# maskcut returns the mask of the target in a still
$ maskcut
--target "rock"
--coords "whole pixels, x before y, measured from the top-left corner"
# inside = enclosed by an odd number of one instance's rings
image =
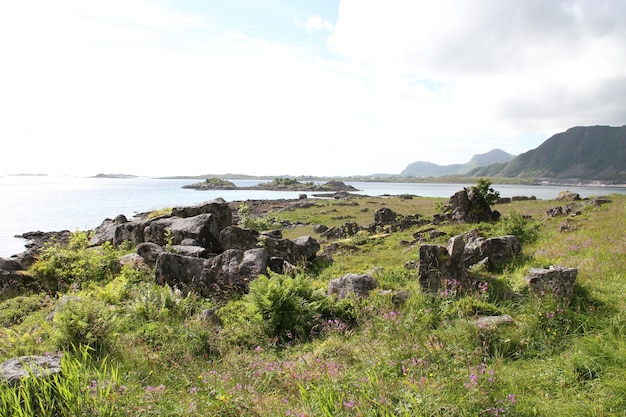
[[[564,214],[563,207],[559,206],[558,206],[550,208],[546,212],[546,216],[550,218],[555,217],[563,216]]]
[[[176,207],[172,209],[172,216],[184,218],[197,216],[203,214],[213,214],[219,231],[232,224],[233,220],[232,215],[232,210],[227,202],[221,198],[218,198],[213,200],[190,206],[180,207]]]
[[[205,259],[164,252],[157,257],[155,272],[155,281],[162,286],[166,284],[173,288],[176,288],[186,293],[196,290],[197,283],[201,276],[204,265]]]
[[[446,288],[449,282],[455,282],[463,288],[469,288],[470,285],[469,278],[464,261],[464,253],[465,243],[463,235],[459,235],[450,238],[446,247],[439,245],[430,245],[426,244],[420,246],[418,268],[418,279],[423,291],[436,293]]]
[[[245,250],[252,249],[258,247],[260,236],[260,232],[250,229],[241,228],[237,226],[228,226],[220,231],[220,239],[221,245],[224,250],[232,249]]]
[[[124,243],[129,242],[133,245],[138,245],[144,242],[144,230],[147,225],[151,221],[133,221],[116,225],[114,230],[113,245],[118,247]]]
[[[502,325],[511,324],[515,322],[511,316],[504,314],[505,315],[489,316],[482,316],[469,322],[473,324],[477,327],[481,329],[494,329]]]
[[[204,258],[208,258],[212,256],[212,252],[207,249],[200,246],[186,245],[173,245],[171,248],[172,251],[180,255],[194,257]]]
[[[349,273],[340,278],[337,278],[330,281],[328,285],[328,295],[336,295],[340,298],[345,298],[352,294],[356,295],[358,297],[364,297],[368,295],[370,291],[371,291],[377,287],[376,281],[371,275],[365,274],[357,274]]]
[[[580,195],[577,193],[572,192],[568,191],[561,191],[557,197],[556,198],[557,201],[576,201],[581,200]]]
[[[245,251],[234,249],[230,249],[206,262],[196,286],[200,295],[229,293],[233,292],[242,293],[247,293],[249,290],[249,282],[255,279],[260,275],[266,273],[269,257],[267,251],[263,248],[258,248]]]
[[[10,294],[10,296],[25,290],[31,290],[37,292],[42,290],[40,284],[35,281],[27,272],[19,270],[4,270],[0,269],[0,299],[4,299],[6,294]]]
[[[135,267],[145,264],[144,258],[139,255],[136,253],[132,253],[123,256],[118,259],[118,264],[119,262],[120,267],[126,266],[130,266]]]
[[[340,227],[332,227],[326,231],[321,234],[321,236],[328,240],[335,239],[341,239],[356,235],[361,229],[356,222],[348,222]]]
[[[497,220],[500,216],[499,212],[490,210],[492,209],[480,199],[476,197],[471,189],[464,189],[451,196],[445,209],[446,213],[450,215],[451,219],[457,221],[461,222],[478,223],[484,221],[488,221]]]
[[[174,245],[180,244],[184,240],[189,238],[196,240],[203,247],[217,253],[221,252],[221,245],[219,241],[220,233],[217,225],[215,215],[210,214],[202,214],[192,217],[167,217],[158,219],[148,223],[144,230],[144,238],[146,242],[151,242],[163,246],[170,243]]]
[[[541,268],[531,268],[528,274],[525,278],[531,292],[538,293],[548,292],[558,296],[568,298],[573,295],[575,282],[577,276],[578,270],[574,268],[568,268],[551,266],[549,269]]]
[[[320,234],[325,232],[329,229],[327,226],[319,224],[320,225],[315,225],[313,229],[314,233],[316,233]]]
[[[464,261],[464,265],[468,268],[473,265],[480,263],[485,263],[490,270],[503,265],[513,260],[522,253],[522,249],[521,244],[516,236],[508,235],[499,237],[486,239],[481,237],[473,237],[469,238],[467,243],[464,248],[462,256]]]
[[[136,249],[136,253],[143,258],[147,265],[152,266],[156,264],[157,259],[165,250],[160,246],[154,243],[148,242],[138,244]]]
[[[199,315],[200,320],[207,322],[209,322],[217,326],[221,326],[223,324],[221,319],[217,316],[215,309],[210,308],[212,309],[206,309],[201,311]]]
[[[22,268],[19,262],[16,261],[16,260],[4,258],[0,257],[0,270],[13,271],[21,270]]]
[[[46,320],[51,322],[59,311],[63,310],[67,304],[71,302],[75,302],[79,303],[82,302],[82,298],[77,296],[73,296],[65,294],[60,299],[57,305],[54,310],[49,313],[46,317]]]
[[[397,213],[390,209],[386,207],[378,209],[374,213],[374,222],[382,224],[391,224],[396,223]]]
[[[62,354],[56,354],[45,356],[24,356],[8,360],[0,364],[0,379],[13,386],[17,385],[21,380],[32,375],[37,378],[46,377],[54,374],[58,374],[62,372],[61,363]]]
[[[294,259],[290,260],[296,263],[302,263],[309,262],[314,260],[318,251],[319,251],[321,246],[317,240],[310,236],[301,236],[294,239],[293,242],[295,246],[294,251]]]
[[[127,218],[123,215],[120,214],[113,219],[105,219],[102,224],[95,228],[92,235],[90,239],[90,246],[100,246],[107,242],[114,243],[115,235],[115,231],[118,225],[123,224],[128,222]]]

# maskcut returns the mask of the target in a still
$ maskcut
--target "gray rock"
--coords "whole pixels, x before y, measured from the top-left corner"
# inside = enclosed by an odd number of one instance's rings
[[[365,274],[357,274],[349,273],[340,278],[337,278],[330,281],[328,285],[328,295],[337,295],[338,298],[345,298],[353,294],[359,297],[366,297],[371,291],[377,287],[377,282],[371,275]]]
[[[190,206],[180,207],[176,207],[172,209],[172,216],[184,218],[197,216],[201,214],[213,214],[219,231],[232,224],[232,210],[227,202],[221,198],[218,198],[213,200]]]
[[[62,354],[56,354],[47,356],[24,356],[8,360],[0,364],[0,380],[4,381],[13,386],[17,385],[21,380],[27,377],[32,376],[39,378],[61,373],[62,372],[61,363]]]
[[[155,280],[158,284],[163,285],[167,284],[173,288],[177,288],[186,293],[191,291],[195,291],[196,284],[200,277],[206,260],[201,258],[186,256],[166,252],[162,252],[157,259],[155,271]]]
[[[124,243],[129,242],[133,245],[138,245],[144,242],[144,230],[149,221],[134,221],[121,224],[115,226],[114,232],[113,241],[114,246],[118,247]]]
[[[220,231],[220,241],[223,249],[225,250],[232,249],[245,250],[257,248],[260,238],[260,232],[250,229],[241,228],[237,226],[229,226]]]
[[[494,329],[502,325],[512,324],[516,321],[510,316],[505,314],[504,315],[490,316],[482,316],[469,322],[473,324],[477,327],[483,329]]]
[[[525,278],[531,292],[538,293],[548,292],[555,295],[568,298],[572,296],[574,292],[574,286],[578,271],[576,268],[568,268],[552,266],[548,269],[540,268],[531,268],[528,274]]]
[[[384,224],[391,224],[396,223],[397,213],[389,208],[386,207],[378,209],[374,212],[374,222]]]
[[[520,243],[516,236],[510,235],[487,239],[480,237],[470,237],[463,250],[462,256],[466,268],[476,264],[485,263],[490,270],[506,264],[522,254],[522,248]]]
[[[171,217],[161,218],[148,223],[144,230],[144,238],[146,242],[151,242],[163,246],[169,243],[176,245],[180,244],[184,240],[189,238],[197,241],[203,247],[215,252],[221,252],[221,246],[219,240],[220,235],[215,216],[210,214],[202,214],[192,217]]]
[[[152,266],[156,264],[157,259],[165,250],[160,246],[154,243],[148,242],[138,244],[136,249],[136,253],[143,258],[147,265]]]

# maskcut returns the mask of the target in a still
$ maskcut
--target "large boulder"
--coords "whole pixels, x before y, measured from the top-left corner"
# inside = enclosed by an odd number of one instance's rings
[[[391,224],[396,223],[397,213],[389,208],[385,207],[379,209],[374,212],[374,222],[382,224]]]
[[[424,244],[420,246],[418,268],[418,278],[420,285],[424,291],[435,293],[443,291],[450,285],[454,284],[464,288],[469,288],[469,277],[463,261],[463,255],[465,244],[463,236],[461,235],[450,238],[446,247],[439,245]]]
[[[113,242],[114,246],[118,247],[126,242],[130,242],[133,245],[138,245],[144,242],[144,230],[150,221],[133,221],[124,223],[115,226],[114,231]]]
[[[128,222],[127,218],[123,215],[119,215],[112,219],[106,219],[97,227],[93,231],[90,241],[90,246],[100,246],[107,242],[114,243],[115,233],[117,226]]]
[[[45,356],[24,356],[7,360],[7,361],[0,363],[0,380],[14,386],[18,384],[23,379],[32,376],[39,378],[46,377],[54,374],[58,374],[62,372],[61,363],[61,354],[54,354]]]
[[[265,248],[257,248],[245,251],[234,249],[227,250],[220,254],[209,259],[204,259],[165,252],[157,259],[155,274],[156,282],[162,285],[169,285],[186,293],[193,292],[205,297],[226,294],[234,292],[247,293],[249,289],[249,282],[266,273],[269,257]]]
[[[461,222],[477,223],[487,221],[498,220],[500,217],[500,213],[496,211],[492,211],[489,205],[476,195],[473,190],[465,188],[451,196],[446,207],[446,211],[453,220]]]
[[[144,228],[144,237],[145,241],[155,243],[162,246],[168,244],[179,245],[186,239],[192,239],[197,242],[203,247],[215,252],[221,252],[221,245],[219,241],[220,234],[215,215],[210,214],[202,214],[192,217],[180,218],[182,217],[165,217],[151,222]]]
[[[197,216],[201,214],[213,214],[219,230],[221,230],[233,223],[232,214],[232,210],[227,202],[223,198],[218,198],[213,200],[190,206],[172,208],[172,216],[184,218]]]
[[[203,295],[229,293],[233,292],[246,293],[249,291],[249,282],[259,277],[259,275],[267,273],[267,265],[269,258],[267,251],[263,248],[257,248],[245,251],[234,249],[228,250],[217,256],[206,261],[199,280],[196,285],[197,291]]]
[[[328,285],[328,295],[337,295],[338,298],[345,298],[351,295],[354,295],[358,297],[366,297],[371,291],[377,287],[377,282],[370,274],[357,274],[349,273],[342,277],[331,280]]]
[[[136,253],[143,258],[145,263],[151,267],[155,265],[158,258],[165,250],[161,246],[154,243],[149,242],[145,242],[137,245],[136,249]]]
[[[246,250],[258,247],[260,237],[260,233],[255,230],[243,228],[236,226],[228,226],[220,231],[220,239],[221,245],[224,250],[233,249]]]
[[[466,267],[480,263],[486,264],[490,270],[503,265],[511,261],[522,253],[522,249],[521,244],[516,236],[512,235],[504,236],[486,239],[482,237],[470,237],[463,250],[462,256]]]

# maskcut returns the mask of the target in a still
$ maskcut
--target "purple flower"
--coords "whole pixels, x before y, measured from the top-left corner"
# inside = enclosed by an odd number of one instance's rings
[[[355,406],[355,402],[353,401],[345,401],[344,399],[343,404],[343,406],[349,409],[351,409]]]
[[[516,402],[515,394],[510,394],[509,393],[508,398],[511,404],[515,404]]]

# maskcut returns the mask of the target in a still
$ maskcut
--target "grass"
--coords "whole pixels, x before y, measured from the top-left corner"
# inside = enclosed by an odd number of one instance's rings
[[[433,226],[446,234],[425,242],[445,244],[449,236],[475,229],[490,237],[507,230],[532,231],[523,242],[523,256],[494,273],[478,268],[471,273],[485,284],[469,292],[435,297],[421,293],[415,270],[405,268],[406,262],[418,260],[419,244],[414,242],[414,234],[431,226],[424,225],[393,234],[361,235],[322,244],[324,251],[334,244],[333,263],[320,263],[294,277],[270,275],[251,287],[251,294],[224,301],[188,296],[153,283],[153,271],[142,267],[111,268],[111,259],[131,251],[111,248],[96,252],[87,249],[85,236],[77,236],[69,249],[53,248],[33,267],[32,274],[53,289],[49,294],[21,294],[0,303],[0,359],[63,349],[74,368],[62,382],[75,404],[92,400],[89,413],[56,407],[58,415],[306,416],[626,416],[626,253],[626,196],[612,195],[610,204],[585,208],[577,218],[545,218],[545,210],[561,203],[553,201],[523,201],[496,206],[505,219],[495,224],[445,225]],[[311,207],[271,214],[279,221],[302,222],[303,226],[282,231],[289,238],[313,233],[313,225],[339,226],[348,221],[369,225],[377,208],[388,207],[403,215],[418,214],[429,220],[444,199],[363,198],[347,202],[320,199]],[[566,300],[529,293],[523,278],[528,269],[555,264],[579,269],[574,299]],[[349,272],[361,273],[373,270],[379,287],[366,298],[339,301],[323,295],[329,281]],[[22,391],[0,384],[5,416],[9,399],[26,391],[52,405],[57,394],[41,394],[43,388]],[[494,328],[474,326],[473,322],[479,315],[508,314],[515,322]],[[64,293],[79,298],[46,320]],[[202,320],[200,311],[214,308],[222,324]],[[90,392],[91,380],[110,381],[106,391]],[[571,228],[560,231],[566,220]]]

